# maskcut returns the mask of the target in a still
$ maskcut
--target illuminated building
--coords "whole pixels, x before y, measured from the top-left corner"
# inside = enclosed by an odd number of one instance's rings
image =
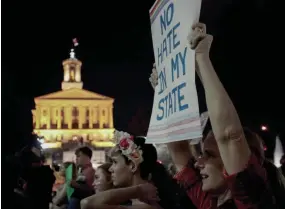
[[[114,99],[92,92],[83,89],[83,83],[81,79],[81,68],[82,62],[75,57],[74,49],[71,49],[70,58],[62,62],[63,66],[64,76],[62,84],[62,90],[49,94],[41,96],[35,98],[36,107],[32,111],[33,117],[34,131],[37,135],[42,137],[44,143],[42,144],[44,148],[62,148],[66,144],[83,139],[84,142],[93,146],[96,148],[107,148],[113,146],[111,139],[114,131],[113,122],[113,105]]]

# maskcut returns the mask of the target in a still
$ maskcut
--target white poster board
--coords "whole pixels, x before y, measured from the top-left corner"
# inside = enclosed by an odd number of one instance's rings
[[[147,137],[147,143],[165,143],[183,140],[200,138],[202,134],[197,94],[195,80],[195,52],[189,48],[187,38],[191,30],[191,26],[198,21],[200,13],[201,0],[157,0],[150,11],[151,27],[156,67],[158,72],[158,84],[155,89],[155,93],[151,119]]]
[[[203,112],[200,117],[201,124],[201,128],[202,132],[202,134],[204,130],[208,121],[209,117],[208,112]],[[190,140],[190,145],[195,145],[199,143],[201,143],[199,142],[203,139],[202,138],[203,137],[198,138]]]

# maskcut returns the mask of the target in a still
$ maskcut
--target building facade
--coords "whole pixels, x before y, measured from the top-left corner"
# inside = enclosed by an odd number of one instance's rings
[[[80,60],[76,59],[74,51],[72,49],[69,59],[63,61],[63,69],[64,73],[62,85],[62,90],[57,92],[41,96],[35,98],[36,107],[32,111],[33,117],[34,133],[41,137],[45,148],[61,148],[66,144],[72,144],[79,140],[83,140],[83,142],[99,148],[107,148],[113,146],[112,137],[114,131],[113,122],[113,105],[114,99],[92,92],[83,89],[83,83],[81,79],[81,68],[82,64]]]

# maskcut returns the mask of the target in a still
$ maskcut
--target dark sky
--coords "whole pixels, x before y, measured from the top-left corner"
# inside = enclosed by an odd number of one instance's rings
[[[146,123],[150,114],[153,94],[147,79],[151,72],[153,60],[152,44],[148,11],[155,0],[133,1],[34,1],[7,1],[2,1],[2,134],[9,134],[12,130],[16,133],[24,133],[30,126],[30,110],[33,106],[33,97],[60,90],[63,73],[61,62],[68,57],[72,38],[77,37],[80,44],[76,52],[79,59],[83,62],[82,77],[86,89],[115,98],[115,124],[116,128],[127,130],[132,120],[139,124]],[[208,31],[215,37],[211,52],[211,57],[217,72],[233,100],[242,118],[243,123],[251,127],[257,127],[261,124],[268,124],[272,133],[284,128],[284,79],[283,75],[284,68],[282,23],[281,6],[276,0],[222,0],[218,1],[210,0],[203,0],[200,22],[207,23]],[[198,90],[201,103],[201,111],[205,110],[201,84],[197,82]],[[141,117],[132,117],[135,115],[145,115]],[[14,129],[10,128],[13,123]]]

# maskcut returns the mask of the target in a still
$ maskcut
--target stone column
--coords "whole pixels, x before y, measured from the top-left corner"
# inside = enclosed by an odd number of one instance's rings
[[[93,121],[96,125],[98,122],[98,109],[99,108],[95,107],[93,109],[94,113],[93,111]]]
[[[65,125],[68,124],[68,110],[67,106],[64,106],[63,109],[64,114],[63,121],[63,122]]]
[[[113,128],[113,106],[110,106],[108,109],[108,122],[109,128]]]
[[[86,124],[87,119],[86,114],[87,108],[84,106],[82,106],[82,124]]]
[[[56,123],[56,117],[57,119],[56,112],[56,108],[53,106],[51,106],[51,110],[49,111],[51,111],[50,115],[51,125],[52,125]]]
[[[79,106],[79,116],[78,114],[79,127],[78,125],[79,129],[82,129],[83,122],[83,118],[84,110],[82,106]]]
[[[44,109],[43,105],[40,109],[40,126],[41,128],[44,124],[43,125],[44,118],[43,120],[44,116]]]
[[[48,106],[47,109],[47,129],[50,129],[51,127],[51,107]]]
[[[99,112],[98,110],[99,116],[99,128],[102,129],[103,127],[104,121],[104,117],[106,116],[103,116],[103,114],[104,108],[100,107],[99,108]]]
[[[69,68],[68,65],[65,65],[64,68],[64,82],[68,82],[70,78],[69,72]]]
[[[72,108],[73,107],[69,106],[67,108],[67,117],[68,129],[72,129]]]
[[[92,129],[93,127],[93,113],[92,109],[93,109],[90,105],[89,110],[89,129]]]
[[[76,82],[81,82],[81,78],[80,65],[77,65],[75,71],[75,78]]]
[[[58,112],[57,117],[57,129],[61,129],[61,116],[62,118],[61,113],[61,107],[58,107],[57,110],[57,114]]]
[[[40,129],[40,125],[41,111],[41,107],[40,106],[36,106],[36,129]]]

